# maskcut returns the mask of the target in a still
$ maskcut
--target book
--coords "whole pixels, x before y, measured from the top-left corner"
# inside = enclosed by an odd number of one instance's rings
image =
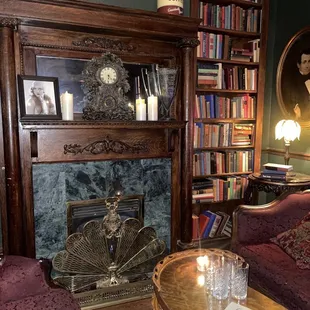
[[[203,214],[209,217],[209,221],[207,226],[203,233],[202,237],[205,238],[207,238],[209,235],[214,222],[216,218],[216,214],[210,211],[203,211]]]
[[[193,240],[198,239],[200,238],[199,229],[199,217],[197,215],[193,214],[192,215],[192,238]]]
[[[202,212],[199,216],[199,231],[201,239],[203,236],[203,234],[208,224],[210,219],[209,216],[208,216],[203,213]]]
[[[215,212],[215,216],[216,216],[210,231],[209,236],[211,238],[215,237],[217,230],[222,220],[222,216],[216,213]]]
[[[217,230],[216,235],[217,236],[221,236],[223,230],[230,218],[230,217],[231,216],[226,213],[221,211],[217,211],[216,214],[218,214],[222,216],[222,220]]]
[[[272,163],[267,163],[263,165],[265,169],[271,170],[284,171],[291,171],[293,170],[293,166],[291,165],[287,165]]]

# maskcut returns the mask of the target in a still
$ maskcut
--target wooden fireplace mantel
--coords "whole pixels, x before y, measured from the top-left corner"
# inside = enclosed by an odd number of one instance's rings
[[[0,5],[0,56],[1,60],[0,75],[1,114],[0,119],[0,190],[2,225],[4,237],[4,252],[9,254],[35,256],[34,214],[33,209],[32,165],[38,163],[89,161],[104,160],[170,157],[172,162],[171,213],[171,240],[172,250],[176,249],[177,241],[191,242],[191,160],[190,155],[192,146],[186,144],[186,138],[193,132],[192,104],[194,100],[195,72],[194,61],[198,26],[201,20],[190,18],[122,8],[92,3],[80,0],[3,0]],[[150,64],[157,63],[163,66],[177,66],[181,68],[181,80],[172,113],[174,121],[142,122],[93,122],[77,120],[73,121],[21,121],[18,101],[17,74],[37,75],[36,57],[43,56],[77,59],[90,59],[108,51],[115,53],[125,62]]]

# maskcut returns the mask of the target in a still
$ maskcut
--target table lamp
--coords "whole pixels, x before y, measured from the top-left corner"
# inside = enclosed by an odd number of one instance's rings
[[[275,138],[279,140],[283,138],[284,138],[285,148],[285,156],[284,154],[285,165],[289,164],[290,155],[289,157],[289,148],[291,141],[294,141],[297,137],[299,141],[300,136],[301,128],[298,122],[293,120],[282,120],[277,123],[277,124],[275,128]]]

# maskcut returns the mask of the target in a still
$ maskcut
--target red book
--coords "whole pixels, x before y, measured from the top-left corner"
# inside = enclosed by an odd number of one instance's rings
[[[203,214],[200,214],[199,217],[199,227],[200,237],[202,237],[205,230],[207,226],[210,219],[209,217]]]

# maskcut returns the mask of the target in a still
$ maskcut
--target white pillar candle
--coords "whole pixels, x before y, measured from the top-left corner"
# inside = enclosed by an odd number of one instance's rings
[[[62,119],[65,120],[73,120],[73,94],[69,93],[67,91],[60,96],[61,101],[62,113]]]
[[[136,120],[142,121],[146,120],[146,108],[145,99],[139,98],[137,99],[136,100]]]
[[[152,96],[148,97],[148,120],[153,121],[157,121],[158,119],[158,98],[156,96],[150,95]]]

